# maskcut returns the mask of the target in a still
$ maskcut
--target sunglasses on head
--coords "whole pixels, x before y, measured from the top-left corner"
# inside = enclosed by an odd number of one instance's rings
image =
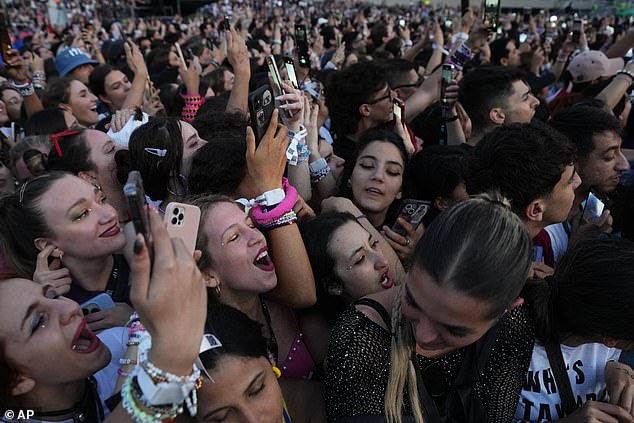
[[[65,137],[76,135],[80,133],[80,131],[78,130],[67,130],[51,135],[50,138],[55,148],[55,150],[59,158],[63,158],[63,154],[60,145],[60,141]]]

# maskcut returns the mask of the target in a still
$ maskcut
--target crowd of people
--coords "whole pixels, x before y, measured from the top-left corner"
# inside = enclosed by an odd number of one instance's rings
[[[0,417],[1,422],[355,422],[633,422],[634,414],[634,192],[628,148],[634,138],[630,93],[634,83],[634,29],[629,20],[612,16],[585,16],[579,11],[510,11],[495,18],[476,7],[386,6],[348,2],[212,3],[190,16],[135,18],[117,21],[102,2],[69,2],[64,26],[53,20],[45,4],[16,2],[6,8],[12,46],[3,46],[0,92]]]

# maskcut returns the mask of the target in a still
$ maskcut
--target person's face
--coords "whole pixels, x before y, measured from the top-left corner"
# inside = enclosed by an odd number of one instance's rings
[[[271,365],[265,357],[253,358],[246,358],[230,355],[226,355],[217,362],[216,370],[210,374],[215,383],[205,379],[198,393],[198,412],[196,418],[200,422],[247,423],[279,423],[283,418],[283,400],[281,391],[275,375],[271,369]]]
[[[122,249],[126,243],[124,235],[120,228],[116,210],[107,202],[104,193],[91,184],[78,177],[70,175],[54,182],[41,198],[39,204],[39,208],[42,212],[46,223],[50,228],[53,235],[51,239],[44,239],[45,243],[50,243],[64,251],[64,258],[70,257],[83,258],[96,258],[110,255]]]
[[[70,72],[70,76],[71,75],[83,83],[83,84],[88,85],[89,81],[89,77],[94,68],[93,64],[84,64],[77,67]]]
[[[368,104],[368,115],[367,117],[377,124],[388,122],[393,119],[393,104],[394,92],[386,85],[384,88],[376,92]]]
[[[116,70],[109,73],[106,77],[104,82],[105,96],[102,100],[110,105],[110,107],[113,111],[117,111],[121,109],[131,88],[131,84],[126,75],[119,71]]]
[[[354,202],[363,212],[378,213],[385,213],[395,199],[400,198],[403,177],[404,163],[397,147],[390,143],[381,141],[373,141],[359,155],[351,176],[351,183]]]
[[[1,164],[0,165],[0,194],[4,194],[13,193],[15,190],[15,179],[9,168]]]
[[[531,94],[530,88],[524,81],[518,80],[513,83],[513,93],[507,100],[507,105],[504,110],[505,114],[504,124],[517,123],[530,123],[535,114],[535,110],[539,104],[539,100]]]
[[[1,99],[0,102],[0,125],[2,125],[10,121],[6,105],[5,104]]]
[[[19,383],[16,389],[24,388],[27,392],[12,392],[16,394],[29,392],[35,385],[45,386],[59,385],[84,379],[107,365],[111,357],[110,352],[88,328],[79,305],[70,299],[58,297],[50,285],[43,286],[37,283],[23,279],[11,279],[0,282],[0,319],[3,323],[0,327],[0,337],[4,345],[4,353],[11,365],[17,369],[20,376],[31,380],[30,388]]]
[[[571,209],[575,198],[575,191],[582,182],[573,165],[569,165],[565,169],[556,185],[551,193],[546,196],[544,200],[545,203],[543,220],[546,225],[562,222],[566,220]]]
[[[358,63],[358,58],[356,54],[352,53],[348,54],[343,65],[343,67],[344,69],[354,64]]]
[[[180,121],[181,127],[181,133],[183,140],[183,156],[182,171],[185,176],[188,176],[193,157],[197,150],[207,143],[207,141],[202,139],[195,128],[187,122]]]
[[[364,296],[393,287],[393,281],[389,269],[388,263],[378,245],[379,240],[373,238],[359,223],[349,221],[334,231],[328,244],[328,253],[334,260],[333,270],[335,275],[343,284],[344,294],[353,301]]]
[[[323,140],[319,140],[319,153],[321,157],[325,159],[331,169],[331,173],[335,180],[338,187],[341,178],[345,163],[344,159],[334,154],[333,148],[327,141]]]
[[[609,194],[615,191],[621,176],[625,171],[629,169],[629,163],[623,154],[621,148],[622,138],[615,132],[609,130],[597,133],[593,137],[594,150],[585,159],[579,160],[578,167],[580,175],[582,179],[584,191],[592,189],[601,194]]]
[[[224,88],[225,92],[230,91],[232,90],[234,82],[234,75],[231,71],[225,70],[223,76],[224,84]]]
[[[506,66],[519,66],[520,64],[520,52],[516,47],[514,42],[510,41],[507,45],[506,47],[508,54],[506,60]]]
[[[496,322],[496,318],[490,318],[491,307],[487,302],[476,299],[447,287],[439,286],[420,266],[415,266],[409,273],[401,295],[401,307],[403,315],[410,322],[417,345],[425,351],[434,355],[442,355],[451,350],[463,347],[472,344],[482,337]]]
[[[69,88],[70,92],[69,101],[66,110],[71,112],[77,119],[80,125],[87,127],[94,125],[100,120],[97,111],[97,99],[81,81],[72,81]]]
[[[269,291],[277,286],[277,279],[274,265],[269,255],[266,241],[263,235],[255,226],[250,217],[243,212],[236,204],[222,202],[212,206],[208,213],[203,228],[208,240],[207,249],[215,266],[213,269],[206,269],[220,281],[223,290],[229,289],[235,291],[261,294]]]
[[[9,118],[13,121],[19,121],[21,116],[21,108],[23,103],[23,99],[21,95],[17,92],[12,89],[5,89],[2,94],[2,100],[6,107]]]
[[[212,56],[211,51],[209,48],[205,47],[199,59],[201,65],[209,65],[211,62]]]
[[[113,140],[104,132],[96,130],[88,130],[87,138],[90,151],[89,160],[96,165],[97,180],[101,186],[115,187],[121,190],[121,185],[116,176],[116,163],[114,158],[117,148]]]
[[[413,70],[408,71],[405,78],[400,86],[394,87],[394,90],[397,94],[399,98],[405,101],[411,97],[417,90],[418,85],[419,77],[416,71],[412,69]]]

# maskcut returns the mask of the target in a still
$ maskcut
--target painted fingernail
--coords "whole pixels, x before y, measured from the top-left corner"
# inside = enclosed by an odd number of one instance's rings
[[[139,254],[142,252],[144,245],[144,243],[142,239],[141,238],[137,238],[134,243],[134,247],[133,248],[134,254],[138,255]]]

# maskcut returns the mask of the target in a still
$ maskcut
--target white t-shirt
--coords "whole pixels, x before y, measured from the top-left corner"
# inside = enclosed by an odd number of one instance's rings
[[[555,267],[557,265],[565,253],[567,249],[569,238],[568,232],[566,230],[564,225],[567,225],[567,223],[558,223],[544,227],[549,236],[551,241],[551,245],[553,253]]]
[[[563,417],[563,408],[552,370],[543,346],[535,344],[525,382],[514,418],[514,422],[537,422],[557,420]],[[590,343],[575,347],[561,346],[562,354],[568,373],[573,393],[579,406],[589,400],[604,400],[606,396],[606,387],[604,377],[605,364],[611,360],[618,360],[622,350],[614,348],[610,348],[598,343]]]

